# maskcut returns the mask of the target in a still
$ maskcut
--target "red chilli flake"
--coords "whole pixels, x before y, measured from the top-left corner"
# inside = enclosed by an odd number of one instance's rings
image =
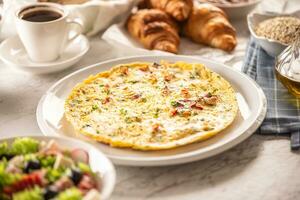
[[[136,99],[140,98],[142,96],[140,94],[137,94],[133,95],[131,99],[135,100]]]
[[[160,125],[158,124],[153,124],[152,127],[153,132],[155,132],[159,131],[159,129]]]
[[[172,109],[170,112],[170,116],[175,116],[178,112],[178,110],[176,109]]]
[[[105,104],[110,102],[110,97],[106,97],[106,98],[102,100],[102,104]]]
[[[105,84],[104,86],[105,88],[109,88],[110,87],[109,84]]]

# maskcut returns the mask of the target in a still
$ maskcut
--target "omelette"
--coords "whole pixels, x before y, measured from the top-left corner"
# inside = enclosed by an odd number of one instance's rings
[[[170,63],[165,60],[160,63],[148,63],[140,62],[117,65],[110,70],[91,76],[73,88],[65,103],[65,117],[70,122],[77,132],[95,140],[116,147],[122,147],[140,150],[157,150],[168,149],[208,139],[220,132],[231,124],[237,115],[238,107],[234,89],[225,79],[202,64],[193,64],[182,62]]]

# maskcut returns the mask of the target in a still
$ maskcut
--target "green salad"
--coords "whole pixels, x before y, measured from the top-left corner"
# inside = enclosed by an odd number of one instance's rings
[[[89,160],[88,153],[82,149],[77,149],[67,150],[60,146],[53,140],[46,142],[41,142],[32,138],[16,138],[10,145],[6,142],[0,143],[0,199],[3,200],[91,200],[100,199],[100,187],[97,183],[95,175],[88,164]]]

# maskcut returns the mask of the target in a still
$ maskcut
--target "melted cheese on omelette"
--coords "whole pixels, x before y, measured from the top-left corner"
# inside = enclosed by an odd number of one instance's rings
[[[65,103],[65,114],[67,119],[79,132],[96,140],[118,147],[129,147],[142,150],[154,150],[171,148],[206,139],[218,133],[232,123],[237,113],[237,103],[234,91],[230,84],[220,76],[201,64],[191,64],[180,62],[172,64],[163,61],[161,64],[151,63],[134,63],[118,65],[110,70],[90,77],[75,87]]]

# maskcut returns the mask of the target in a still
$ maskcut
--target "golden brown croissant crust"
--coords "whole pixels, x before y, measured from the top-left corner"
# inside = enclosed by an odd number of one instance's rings
[[[208,4],[199,4],[194,6],[193,11],[192,11],[188,20],[184,27],[184,31],[185,35],[192,39],[194,41],[198,43],[205,44],[213,47],[222,49],[226,51],[232,51],[235,47],[237,43],[236,36],[236,32],[232,25],[229,22],[225,13],[220,9],[212,5]]]
[[[144,8],[152,8],[159,9],[166,12],[168,14],[178,21],[183,21],[187,19],[189,15],[192,10],[193,4],[193,0],[145,0],[139,5]]]
[[[141,42],[145,47],[149,49],[153,49],[177,53],[180,41],[178,33],[178,28],[176,23],[164,12],[160,10],[154,9],[142,9],[144,10],[139,10],[135,13],[130,16],[128,20],[126,25],[128,30],[130,34]]]

